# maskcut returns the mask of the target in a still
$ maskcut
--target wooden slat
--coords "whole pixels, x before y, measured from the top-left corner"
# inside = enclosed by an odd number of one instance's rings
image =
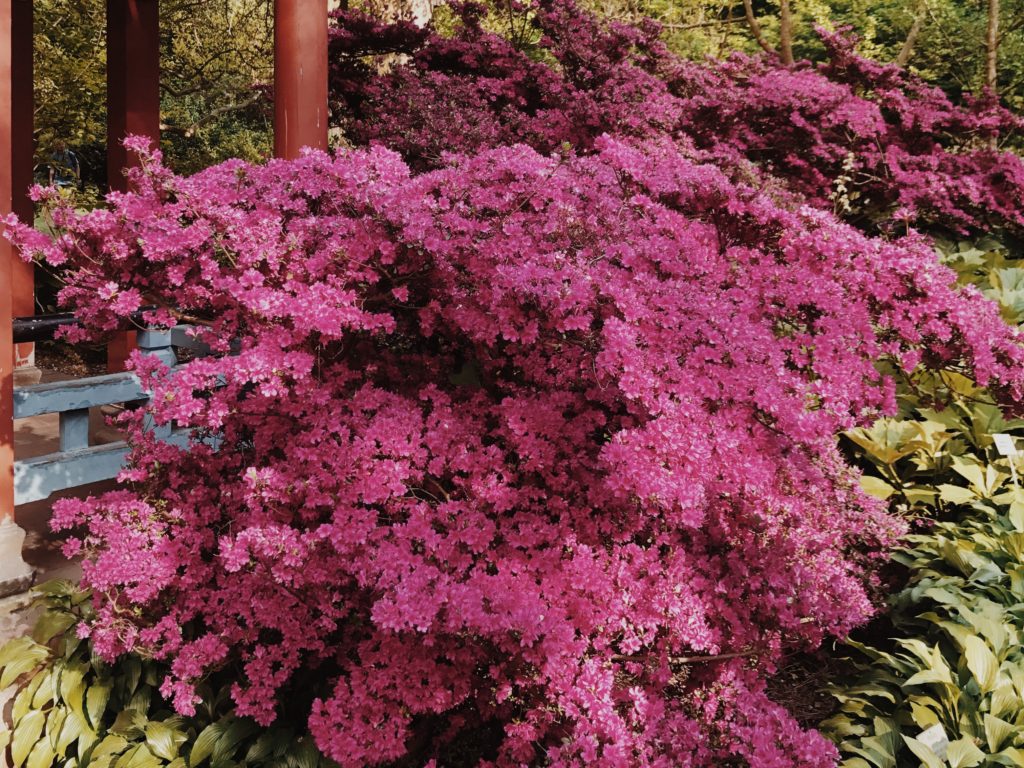
[[[77,451],[89,447],[90,412],[88,408],[61,412],[59,418],[59,439],[61,452]]]
[[[55,453],[14,463],[15,488],[15,504],[19,505],[45,499],[56,492],[92,483],[115,478],[123,466],[128,452],[127,444],[123,441],[91,447],[79,451]],[[164,441],[186,448],[189,441],[189,432],[184,430],[168,436]]]
[[[56,413],[93,407],[148,399],[148,394],[133,373],[117,373],[79,379],[42,384],[18,388],[14,392],[14,418],[19,419],[50,413]]]

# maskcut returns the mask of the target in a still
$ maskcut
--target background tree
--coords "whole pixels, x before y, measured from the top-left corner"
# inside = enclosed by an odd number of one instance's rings
[[[104,74],[105,50],[105,9],[102,0],[35,0],[34,56],[35,78],[35,117],[38,165],[45,165],[58,138],[64,140],[81,156],[83,171],[87,181],[98,185],[105,181],[105,164],[104,160],[106,87]],[[41,177],[45,179],[45,168]]]
[[[164,0],[161,13],[162,45],[161,99],[163,144],[170,165],[180,172],[189,173],[231,157],[257,159],[269,156],[272,148],[272,129],[268,83],[272,83],[273,4],[259,0]]]
[[[161,93],[163,148],[171,166],[186,174],[231,156],[257,160],[270,154],[272,129],[268,109],[270,94],[267,85],[272,81],[272,5],[260,0],[163,0],[161,7]],[[104,152],[106,111],[105,0],[35,0],[35,78],[37,163],[45,165],[55,138],[64,138],[82,157],[84,178],[101,189],[105,182]]]

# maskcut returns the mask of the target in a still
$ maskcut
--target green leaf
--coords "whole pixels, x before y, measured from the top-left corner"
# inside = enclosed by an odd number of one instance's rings
[[[968,668],[977,681],[982,692],[987,694],[994,689],[999,669],[999,661],[986,643],[978,636],[972,635],[966,638],[965,655]]]
[[[60,675],[60,693],[62,699],[76,715],[85,720],[84,701],[85,690],[84,677],[89,668],[86,664],[79,662],[66,664]]]
[[[0,668],[4,669],[0,677],[0,689],[5,689],[11,685],[22,675],[34,669],[45,661],[51,655],[48,648],[27,637],[23,637],[9,641],[0,651]]]
[[[46,713],[37,710],[28,713],[15,728],[11,742],[11,750],[13,761],[13,768],[20,768],[24,763],[33,747],[39,740],[46,722]]]
[[[288,756],[294,760],[296,768],[318,768],[320,760],[320,753],[311,739],[307,737],[301,740],[289,751]],[[880,768],[889,768],[889,766],[880,766]],[[894,759],[890,765],[895,765]],[[866,739],[863,741],[867,742],[870,740]],[[882,738],[878,738],[880,743]]]
[[[177,757],[180,744],[185,741],[186,735],[176,730],[163,722],[151,721],[145,725],[146,743],[153,754],[169,761]]]
[[[46,643],[56,636],[62,634],[79,622],[78,618],[73,614],[65,611],[49,610],[43,613],[37,621],[30,636],[39,643]]]
[[[287,744],[287,737],[281,729],[274,729],[260,735],[249,749],[245,756],[246,764],[262,763],[276,751],[280,753]]]
[[[211,755],[214,747],[222,736],[227,727],[223,720],[209,725],[198,735],[192,747],[189,757],[189,764],[193,768],[199,765]]]
[[[885,501],[897,491],[892,485],[877,477],[869,475],[862,475],[860,478],[860,484],[865,493],[871,496]]]
[[[1000,718],[1019,710],[1021,707],[1021,702],[1013,686],[1009,682],[1004,682],[996,687],[990,699],[990,714],[996,717]]]
[[[914,452],[915,447],[906,445],[914,437],[915,431],[912,423],[887,418],[883,418],[876,421],[870,429],[856,428],[845,433],[847,437],[861,447],[871,456],[883,464],[890,465],[899,459]]]
[[[49,674],[41,672],[33,676],[29,682],[21,688],[14,700],[11,713],[11,717],[12,723],[16,725],[31,709],[32,700],[43,681],[48,679]]]
[[[939,709],[939,704],[935,702],[935,709],[926,706],[911,700],[910,705],[914,723],[924,730],[941,722],[935,710]]]
[[[127,709],[122,711],[118,714],[110,728],[110,732],[130,738],[138,737],[142,736],[144,727],[147,723],[147,717],[142,713],[133,709]]]
[[[129,745],[129,742],[122,736],[114,734],[108,734],[105,738],[96,745],[92,754],[93,759],[113,755],[119,755],[123,753]]]
[[[89,722],[94,730],[99,730],[102,717],[104,713],[111,694],[112,685],[108,682],[97,682],[90,686],[86,693],[85,702],[86,712]]]
[[[1008,518],[1016,531],[1020,532],[1024,532],[1024,504],[1020,501],[1015,500],[1010,505],[1008,512]]]
[[[33,747],[25,763],[25,768],[52,768],[56,756],[47,739],[40,739]]]
[[[70,744],[78,739],[87,726],[83,719],[77,713],[71,712],[67,716],[62,724],[56,739],[55,749],[56,753],[62,757],[66,754],[67,749]]]
[[[114,768],[162,768],[162,761],[150,752],[144,744],[138,744],[129,750],[114,763]]]
[[[901,735],[905,742],[912,752],[925,764],[926,768],[946,768],[943,761],[925,744],[912,737]]]
[[[1018,727],[989,714],[985,714],[984,719],[984,730],[990,753],[998,752],[1006,743],[1010,739],[1019,731]]]
[[[234,751],[243,740],[250,736],[258,730],[258,726],[251,720],[242,718],[233,718],[221,737],[214,746],[211,761],[211,766],[217,766],[233,756]]]
[[[953,504],[964,505],[968,504],[978,498],[978,494],[966,488],[949,484],[942,484],[938,486],[939,491],[939,495],[942,500]]]
[[[952,742],[948,745],[946,758],[952,768],[972,768],[978,765],[985,759],[985,755],[974,743],[970,737],[964,737]]]
[[[1019,768],[1024,765],[1024,752],[1014,747],[1008,747],[997,754],[989,756],[990,761],[1001,765],[1012,766],[1015,768]]]

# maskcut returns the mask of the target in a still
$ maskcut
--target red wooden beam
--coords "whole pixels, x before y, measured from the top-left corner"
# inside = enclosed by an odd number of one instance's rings
[[[13,212],[31,220],[33,207],[25,194],[31,181],[33,149],[32,126],[32,0],[0,0],[0,218]],[[25,532],[14,523],[14,451],[13,394],[15,355],[12,332],[12,315],[27,302],[31,312],[31,271],[20,259],[7,241],[0,238],[0,596],[25,589],[31,583],[32,571],[21,556]]]
[[[122,142],[127,135],[150,136],[154,147],[159,146],[160,126],[159,57],[159,0],[107,0],[107,166],[109,187],[114,190],[127,191],[128,185],[124,170],[137,164],[136,157],[124,149]],[[108,371],[115,372],[123,370],[125,361],[135,344],[135,332],[119,333],[108,345]]]
[[[129,134],[151,137],[154,147],[158,146],[160,134],[159,51],[159,0],[107,0],[107,147],[108,183],[112,190],[125,191],[128,185],[123,171],[137,163],[121,144]]]
[[[296,158],[303,147],[326,150],[328,145],[327,102],[328,87],[327,82],[327,0],[275,0],[275,155],[284,158]]]
[[[34,150],[33,124],[34,108],[33,79],[33,0],[14,0],[12,22],[12,147],[12,211],[25,221],[33,221],[34,207],[27,191],[33,182]],[[34,266],[18,258],[12,262],[13,310],[15,316],[27,316],[35,314],[34,280]],[[34,368],[34,344],[22,344],[15,347],[15,369]]]
[[[0,0],[0,218],[14,212],[27,222],[33,219],[33,204],[26,193],[31,184],[34,151],[33,132],[32,49],[32,0]],[[31,345],[25,345],[18,351],[13,344],[11,322],[13,316],[34,314],[33,267],[20,259],[12,246],[0,237],[0,520],[13,517],[13,397],[14,371],[19,351],[25,356],[31,355]]]

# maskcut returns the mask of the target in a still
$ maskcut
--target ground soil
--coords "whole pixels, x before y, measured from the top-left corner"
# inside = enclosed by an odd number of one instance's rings
[[[49,341],[36,343],[36,365],[41,369],[54,372],[64,377],[80,377],[98,375],[107,373],[106,364],[106,349],[100,345],[78,344],[73,345],[62,341]]]

